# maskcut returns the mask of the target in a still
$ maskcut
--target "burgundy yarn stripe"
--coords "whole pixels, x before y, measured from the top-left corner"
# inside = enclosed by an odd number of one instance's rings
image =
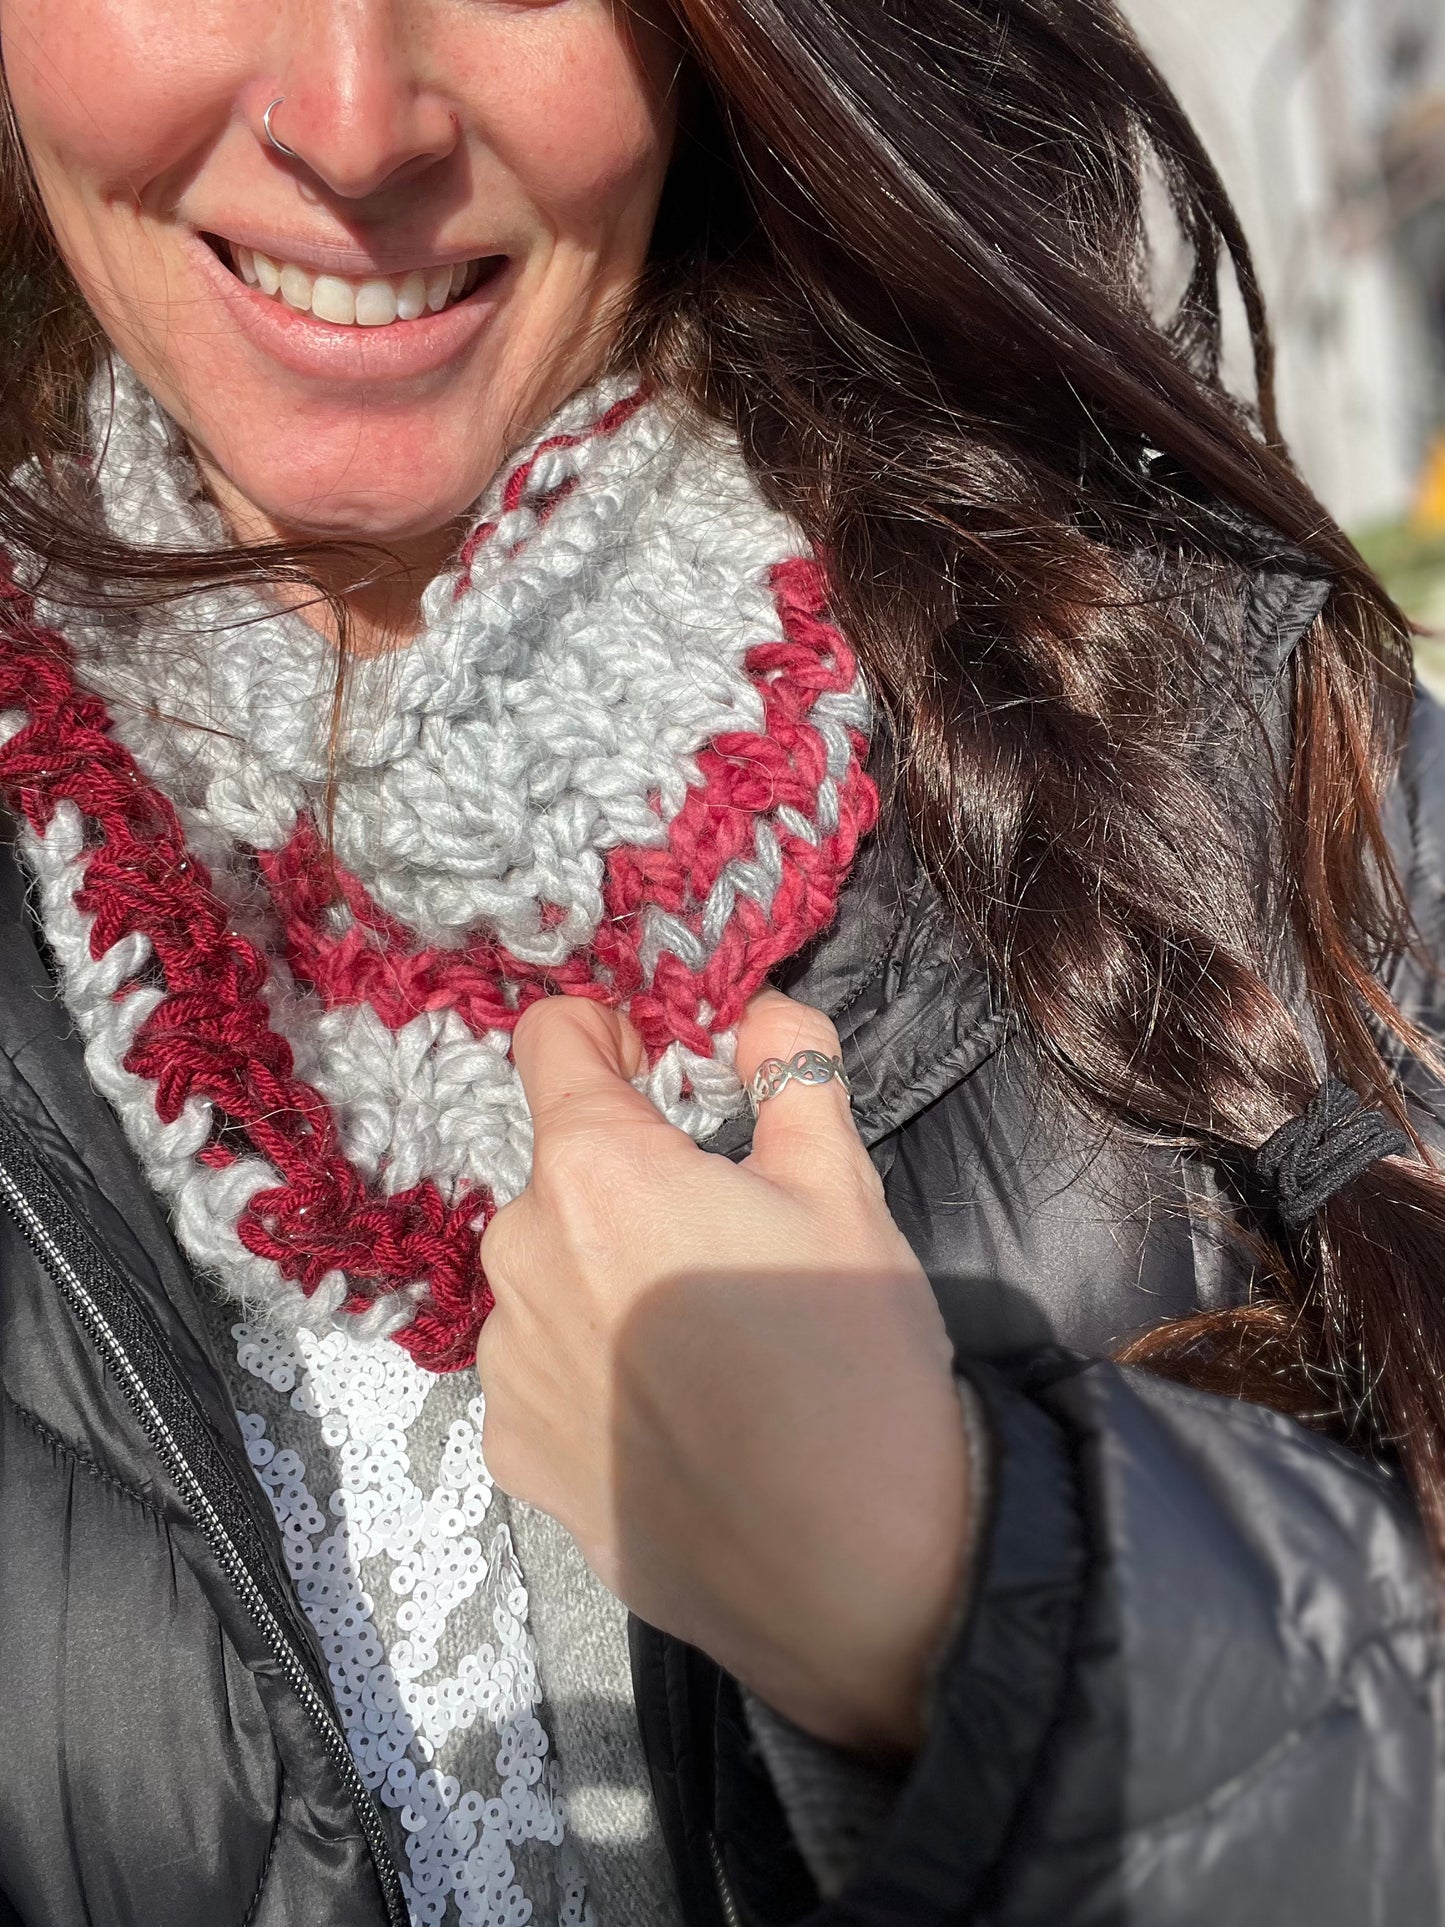
[[[280,1183],[257,1194],[237,1223],[243,1242],[309,1295],[335,1267],[351,1282],[346,1309],[360,1311],[378,1297],[425,1278],[428,1297],[398,1339],[419,1362],[439,1371],[465,1366],[491,1301],[477,1258],[478,1229],[490,1214],[490,1202],[480,1194],[448,1205],[430,1181],[390,1197],[369,1186],[340,1149],[333,1115],[319,1092],[295,1075],[289,1044],[272,1028],[261,990],[268,972],[264,955],[231,928],[204,866],[189,854],[175,811],[112,737],[103,705],[76,689],[61,639],[36,629],[31,607],[7,571],[0,581],[0,709],[25,711],[28,723],[0,751],[0,789],[39,834],[44,834],[60,802],[72,802],[98,834],[76,902],[94,921],[90,946],[97,959],[130,933],[141,931],[152,945],[165,995],[139,1031],[124,1068],[153,1083],[158,1116],[172,1122],[190,1098],[200,1098],[278,1172]],[[217,1144],[207,1156],[216,1163],[237,1155]]]
[[[788,805],[808,821],[816,816],[818,790],[826,776],[826,747],[808,716],[819,695],[851,690],[857,667],[841,636],[824,618],[826,587],[816,564],[795,560],[775,567],[772,581],[785,639],[749,650],[744,665],[764,696],[765,730],[721,736],[696,759],[705,782],[690,793],[660,849],[619,848],[607,857],[603,886],[607,920],[591,944],[557,965],[531,964],[485,936],[459,949],[419,947],[412,932],[377,906],[357,879],[326,857],[315,824],[305,820],[285,848],[257,858],[283,920],[290,968],[330,1009],[368,1003],[392,1030],[426,1011],[452,1009],[475,1034],[512,1029],[524,1008],[546,994],[578,995],[627,1005],[654,1058],[677,1038],[700,1055],[711,1054],[713,1033],[733,1027],[746,1002],[774,967],[832,919],[839,881],[876,815],[876,797],[860,766],[867,745],[856,737],[853,766],[839,788],[839,829],[818,845],[778,827],[783,879],[767,917],[744,898],[722,945],[700,972],[668,952],[645,990],[640,955],[645,907],[654,903],[699,935],[704,902],[727,862],[753,855],[757,821]],[[342,906],[351,926],[338,938],[333,913]]]
[[[523,505],[536,464],[543,456],[558,449],[576,447],[592,440],[609,437],[633,417],[648,399],[649,389],[645,384],[604,411],[586,431],[558,434],[543,440],[511,474],[503,486],[502,515],[513,513]],[[471,587],[473,566],[484,545],[496,534],[498,520],[481,522],[468,537],[460,553],[460,572],[455,594],[458,599]],[[542,527],[562,502],[574,491],[580,478],[574,474],[535,505],[538,526]]]
[[[110,732],[106,707],[75,684],[64,639],[38,628],[30,599],[0,565],[0,710],[24,711],[27,723],[0,751],[0,790],[42,836],[61,802],[73,802],[94,835],[76,904],[94,919],[90,948],[97,958],[134,931],[148,939],[165,994],[138,1032],[124,1067],[152,1084],[159,1117],[171,1122],[194,1097],[212,1106],[221,1129],[202,1156],[215,1165],[235,1159],[238,1140],[272,1164],[280,1182],[256,1195],[237,1223],[243,1242],[309,1295],[333,1269],[347,1275],[349,1312],[422,1281],[426,1289],[412,1322],[394,1336],[419,1363],[438,1372],[466,1367],[492,1300],[478,1259],[478,1233],[495,1207],[481,1190],[449,1204],[430,1180],[391,1197],[367,1182],[341,1150],[335,1120],[321,1093],[296,1075],[289,1045],[273,1028],[263,995],[267,958],[235,931],[203,865],[188,851],[176,812]],[[775,967],[829,924],[859,839],[876,821],[877,795],[861,764],[867,746],[860,735],[838,794],[838,829],[814,843],[777,826],[784,875],[769,911],[741,897],[721,941],[700,971],[665,953],[647,985],[639,956],[646,908],[657,904],[698,932],[707,894],[728,861],[752,854],[757,822],[787,804],[812,821],[826,770],[826,744],[808,716],[821,693],[851,689],[856,671],[850,650],[826,618],[826,585],[815,563],[790,560],[772,572],[784,638],[749,651],[745,664],[764,695],[765,732],[721,736],[697,758],[701,775],[658,850],[620,849],[607,859],[606,918],[590,947],[553,970],[527,965],[486,941],[458,953],[425,949],[325,858],[313,827],[303,824],[287,850],[265,857],[266,876],[284,916],[293,969],[329,1004],[368,1002],[394,1027],[425,1009],[454,1008],[474,1030],[510,1029],[525,1006],[544,994],[588,995],[625,1008],[654,1058],[676,1040],[704,1056]],[[322,935],[325,912],[340,900],[353,912],[353,927],[339,940]]]

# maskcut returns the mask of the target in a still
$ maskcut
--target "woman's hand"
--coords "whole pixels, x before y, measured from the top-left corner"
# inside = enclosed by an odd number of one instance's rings
[[[925,1677],[960,1585],[969,1525],[967,1452],[944,1331],[926,1276],[887,1212],[880,1182],[853,1126],[842,1086],[788,1087],[761,1108],[752,1155],[740,1166],[699,1149],[632,1086],[641,1048],[623,1019],[588,1001],[539,1002],[518,1024],[514,1052],[536,1127],[532,1183],[488,1226],[481,1253],[497,1300],[479,1344],[488,1466],[504,1489],[560,1519],[604,1582],[646,1620],[704,1649],[775,1709],[827,1740],[862,1749],[911,1748],[919,1737]],[[739,1067],[746,1078],[764,1058],[839,1047],[830,1023],[817,1013],[768,991],[750,1005],[739,1038]]]

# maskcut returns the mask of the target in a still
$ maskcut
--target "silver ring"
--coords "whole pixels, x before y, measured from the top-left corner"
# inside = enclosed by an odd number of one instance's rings
[[[301,160],[299,154],[281,141],[275,134],[272,127],[272,116],[277,108],[284,103],[284,97],[279,97],[268,106],[263,116],[263,125],[268,140],[274,149],[283,156],[295,160]]]
[[[837,1080],[846,1093],[851,1093],[851,1085],[840,1056],[829,1056],[816,1050],[802,1050],[786,1060],[768,1058],[759,1065],[747,1087],[753,1115],[757,1116],[763,1103],[776,1096],[789,1082],[818,1087]]]

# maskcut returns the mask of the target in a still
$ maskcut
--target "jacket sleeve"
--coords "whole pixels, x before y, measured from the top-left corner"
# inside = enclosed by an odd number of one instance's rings
[[[1385,1927],[1440,1919],[1434,1697],[1439,1680],[1433,1585],[1413,1513],[1387,1474],[1274,1414],[1117,1368],[1049,1355],[1010,1371],[970,1370],[992,1440],[990,1505],[978,1544],[966,1617],[944,1661],[928,1738],[844,1891],[809,1914],[810,1927],[1100,1927],[1306,1927]]]

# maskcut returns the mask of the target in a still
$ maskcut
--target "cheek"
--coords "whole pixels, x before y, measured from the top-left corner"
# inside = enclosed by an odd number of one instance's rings
[[[110,333],[127,343],[136,319],[150,312],[167,276],[156,227],[144,217],[166,213],[225,120],[233,81],[220,54],[226,43],[218,14],[234,0],[201,0],[187,8],[172,0],[2,0],[3,56],[15,113],[59,247],[87,299]]]
[[[0,41],[18,121],[39,170],[99,199],[131,199],[186,166],[214,130],[217,105],[227,100],[245,37],[231,28],[232,1],[201,0],[187,7],[176,0],[6,0],[0,18]]]
[[[666,74],[650,71],[617,32],[611,8],[598,6],[589,31],[582,31],[574,14],[567,38],[537,35],[536,43],[517,46],[507,66],[508,86],[501,91],[480,72],[475,78],[476,94],[487,103],[480,117],[487,143],[544,222],[563,236],[583,238],[607,231],[632,214],[649,216],[671,152],[676,120]]]

